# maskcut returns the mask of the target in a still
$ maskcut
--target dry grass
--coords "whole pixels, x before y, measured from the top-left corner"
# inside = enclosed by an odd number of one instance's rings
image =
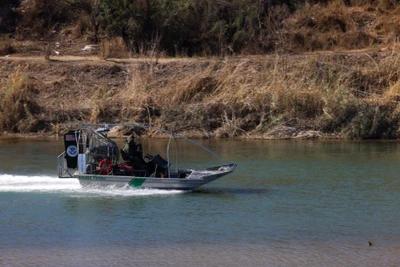
[[[303,129],[311,129],[353,138],[398,137],[399,111],[397,103],[400,85],[398,69],[400,69],[399,52],[392,51],[384,56],[375,58],[368,54],[329,56],[290,57],[282,56],[218,59],[180,64],[173,63],[165,64],[156,64],[152,62],[145,62],[132,69],[132,82],[126,90],[117,94],[122,104],[120,116],[135,121],[145,122],[175,130],[191,132],[195,129],[208,135],[220,137],[231,137],[255,135],[266,133],[277,125],[288,125]]]
[[[400,8],[395,0],[350,0],[351,6],[345,6],[342,1],[328,1],[327,5],[303,5],[293,13],[283,6],[274,6],[261,24],[265,24],[265,31],[260,33],[258,42],[250,42],[241,52],[247,55],[260,51],[274,51],[274,55],[216,58],[197,58],[161,59],[159,49],[160,35],[149,44],[143,45],[142,54],[125,60],[115,59],[129,56],[121,39],[103,39],[100,45],[99,57],[108,61],[101,61],[98,57],[83,55],[81,49],[88,41],[84,30],[89,27],[84,19],[63,30],[54,38],[59,44],[58,55],[52,54],[48,63],[31,56],[43,56],[43,43],[26,39],[33,31],[18,30],[14,39],[2,36],[0,40],[0,56],[15,53],[29,55],[34,64],[24,66],[12,71],[10,66],[0,65],[0,128],[4,131],[22,132],[40,130],[40,120],[47,124],[72,121],[97,122],[142,122],[202,137],[265,137],[271,130],[280,125],[319,131],[349,138],[398,138],[400,134],[400,61]],[[300,53],[320,50],[320,53]],[[69,55],[81,55],[78,59]]]
[[[109,39],[103,39],[100,44],[100,49],[99,54],[100,58],[104,59],[111,58],[126,58],[128,55],[128,51],[127,51],[123,42],[122,38],[113,38]]]
[[[4,37],[0,39],[0,56],[10,55],[11,54],[16,52],[16,50],[13,44],[13,40],[11,38],[7,37]]]
[[[335,136],[358,139],[369,138],[398,138],[400,133],[400,108],[398,104],[400,91],[400,50],[395,46],[383,52],[369,53],[350,53],[258,56],[223,58],[173,59],[142,58],[119,63],[106,61],[82,62],[72,61],[43,63],[18,68],[8,76],[2,76],[0,122],[3,131],[38,131],[39,120],[52,124],[74,121],[93,122],[138,122],[182,132],[197,137],[227,137],[264,138],[279,125],[299,130],[312,130]],[[12,69],[11,63],[2,67]]]
[[[37,129],[39,125],[39,121],[36,119],[35,115],[39,113],[40,109],[36,102],[36,98],[37,92],[34,81],[30,80],[24,73],[23,67],[19,67],[16,72],[9,76],[5,82],[0,84],[0,97],[1,101],[0,112],[0,127],[2,131],[17,132],[21,132],[25,133]],[[25,66],[26,69],[29,66]]]
[[[328,5],[312,5],[306,4],[299,8],[294,14],[283,21],[282,25],[280,46],[283,51],[291,52],[306,51],[331,50],[356,49],[370,48],[374,46],[383,45],[390,45],[397,42],[400,35],[399,23],[400,7],[391,5],[395,1],[379,1],[379,4],[359,3],[350,7],[344,5],[343,1],[329,1]]]

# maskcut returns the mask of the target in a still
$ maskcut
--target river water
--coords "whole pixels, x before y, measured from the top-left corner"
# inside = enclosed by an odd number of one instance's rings
[[[400,181],[399,176],[400,144],[396,142],[285,141],[206,140],[201,142],[229,162],[235,162],[239,165],[234,173],[191,192],[104,188],[82,188],[75,179],[57,179],[56,157],[63,149],[62,140],[47,139],[3,138],[0,142],[0,266],[378,266],[400,266]],[[205,162],[210,159],[191,148],[181,147],[184,154],[183,162]],[[157,140],[152,142],[144,141],[144,149],[157,146],[165,140]]]

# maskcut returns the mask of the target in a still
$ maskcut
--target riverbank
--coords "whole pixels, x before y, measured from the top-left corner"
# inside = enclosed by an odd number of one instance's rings
[[[398,103],[400,88],[400,54],[397,46],[392,48],[362,51],[314,53],[214,58],[168,58],[100,59],[96,56],[52,56],[48,62],[42,57],[35,57],[12,55],[0,58],[0,84],[2,104],[0,110],[0,127],[3,132],[14,134],[56,134],[57,125],[64,123],[144,123],[182,133],[194,138],[238,138],[261,139],[319,138],[368,139],[397,139],[400,135],[400,111]]]

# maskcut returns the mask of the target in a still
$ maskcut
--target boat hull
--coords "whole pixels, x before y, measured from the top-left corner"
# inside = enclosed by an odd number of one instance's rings
[[[77,178],[82,186],[92,186],[107,187],[105,186],[123,187],[128,186],[136,188],[149,188],[158,189],[181,190],[191,190],[213,181],[226,175],[234,171],[236,164],[232,164],[225,166],[220,166],[204,170],[193,170],[189,176],[184,178],[168,178],[146,177],[123,176],[117,175],[103,175],[81,174],[75,174],[74,177]]]

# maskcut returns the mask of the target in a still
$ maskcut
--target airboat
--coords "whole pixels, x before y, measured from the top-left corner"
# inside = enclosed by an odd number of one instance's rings
[[[195,141],[183,135],[167,130],[140,124],[82,124],[74,130],[70,130],[63,135],[65,151],[58,156],[58,178],[77,178],[82,186],[110,186],[160,189],[191,190],[204,185],[229,174],[233,172],[237,165],[233,163],[227,163],[214,152]],[[148,154],[143,157],[142,151],[136,151],[136,155],[129,155],[112,139],[107,136],[112,127],[135,128],[133,129],[159,131],[169,137],[165,150],[165,156]],[[189,168],[180,168],[178,158],[179,147],[175,144],[176,140],[185,140],[204,150],[217,159],[221,165],[197,169]],[[175,147],[174,153],[171,153],[171,147]],[[171,154],[175,155],[172,160]]]

